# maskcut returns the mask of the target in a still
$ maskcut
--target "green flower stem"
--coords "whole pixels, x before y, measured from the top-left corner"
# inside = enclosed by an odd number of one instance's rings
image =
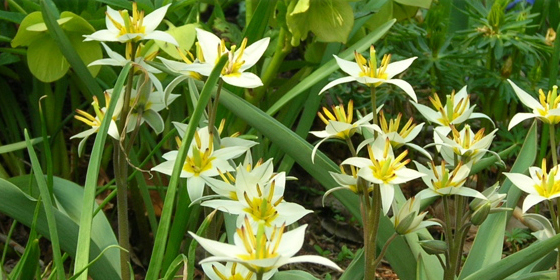
[[[126,146],[126,131],[127,120],[126,116],[130,109],[130,99],[134,76],[134,67],[132,67],[128,76],[123,99],[123,107],[121,113],[121,117],[118,124],[118,129],[121,134],[121,140],[113,140],[114,146],[113,154],[114,168],[117,190],[117,204],[118,226],[118,234],[119,246],[125,250],[120,250],[120,257],[121,275],[122,279],[130,279],[129,259],[130,259],[129,251],[130,251],[128,224],[128,191],[127,187],[128,165],[126,151],[121,147]],[[136,49],[136,45],[133,41],[128,43],[131,44],[131,61],[135,61]],[[123,140],[125,144],[121,146]]]
[[[370,86],[371,96],[371,102],[373,118],[373,124],[377,125],[378,123],[377,113],[376,96],[376,90],[374,85]],[[377,134],[376,132],[375,134]]]
[[[211,141],[213,141],[214,129],[215,122],[219,103],[219,98],[223,84],[223,80],[221,78],[218,83],[216,95],[214,99],[213,105],[211,106],[211,110],[209,113],[209,118],[208,129]]]
[[[281,66],[284,61],[285,57],[292,51],[292,47],[288,40],[288,32],[283,28],[281,28],[278,38],[277,43],[274,54],[264,73],[262,77],[263,86],[259,87],[252,91],[247,90],[245,95],[245,99],[254,105],[257,105],[263,97],[270,84],[276,77]]]
[[[364,222],[364,229],[365,271],[365,279],[375,279],[375,274],[378,263],[376,260],[377,233],[379,226],[381,210],[382,210],[380,187],[373,184],[373,196],[371,200],[366,189],[363,195],[366,216]]]
[[[392,234],[389,239],[388,239],[380,252],[379,256],[375,259],[374,266],[376,268],[383,258],[389,246],[392,242],[398,235],[396,232]]]
[[[455,231],[454,240],[454,244],[455,248],[454,251],[455,255],[450,255],[456,259],[454,261],[455,265],[454,270],[454,274],[457,275],[459,271],[461,261],[463,241],[464,237],[462,233],[463,227],[463,218],[465,210],[465,197],[456,195],[455,198],[455,229],[462,229],[458,231]]]
[[[353,144],[350,138],[346,138],[346,142],[348,146],[353,157],[357,157],[357,153]]]
[[[451,228],[451,219],[449,211],[447,211],[449,208],[449,196],[443,196],[444,211],[445,221],[445,239],[448,247],[448,251],[446,253],[446,266],[444,269],[444,280],[454,280],[455,276],[455,259],[452,257],[455,255],[454,250],[454,243],[453,236]]]
[[[557,207],[554,207],[552,200],[548,200],[548,204],[551,214],[551,218],[554,229],[556,233],[558,233],[560,228],[560,226],[558,218],[558,214],[560,211],[560,205],[558,205],[558,202],[560,202],[560,199],[556,199],[557,205]],[[558,250],[556,266],[557,275],[557,279],[560,279],[560,248],[559,246]]]
[[[553,165],[553,167],[557,165],[558,165],[557,154],[557,149],[555,141],[555,128],[553,123],[550,123],[549,126],[550,143]]]

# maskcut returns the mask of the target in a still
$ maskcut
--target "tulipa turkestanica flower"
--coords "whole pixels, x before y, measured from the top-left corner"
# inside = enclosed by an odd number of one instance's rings
[[[244,265],[233,262],[228,262],[224,265],[218,262],[209,262],[201,264],[205,274],[211,280],[257,280],[256,274],[248,269]],[[277,270],[276,269],[266,272],[263,276],[263,280],[267,280],[271,278]]]
[[[214,149],[214,140],[209,133],[207,127],[198,128],[198,129],[189,148],[180,176],[182,178],[187,178],[187,188],[191,201],[197,200],[202,196],[206,183],[203,177],[212,177],[217,176],[222,172],[235,170],[227,160],[239,157],[251,147],[257,143],[250,141],[250,145],[242,146],[233,146]],[[167,160],[151,169],[168,175],[172,175],[174,163],[177,157],[178,151],[172,151],[163,155],[163,159]],[[182,141],[177,139],[178,142]]]
[[[70,137],[70,139],[79,138],[83,138],[80,142],[78,146],[78,154],[80,155],[83,153],[84,145],[90,135],[97,133],[101,125],[101,123],[106,116],[106,107],[101,108],[98,100],[96,96],[93,96],[92,106],[94,110],[96,117],[80,109],[76,109],[76,114],[75,119],[79,120],[84,123],[91,127],[91,128]],[[117,140],[119,139],[119,132],[115,121],[120,113],[122,106],[122,100],[118,100],[117,105],[112,115],[108,131],[108,135]],[[105,100],[105,104],[108,105],[110,101],[110,96],[108,92],[104,92]]]
[[[400,61],[390,63],[391,55],[389,54],[384,55],[380,65],[377,64],[376,53],[374,47],[370,46],[370,57],[368,61],[362,54],[355,52],[355,58],[356,62],[353,62],[342,59],[335,55],[333,55],[341,69],[350,76],[337,79],[331,82],[321,89],[320,94],[328,89],[340,84],[355,81],[364,84],[369,87],[377,87],[384,83],[392,84],[399,87],[413,100],[417,103],[417,97],[411,85],[406,81],[399,79],[393,79],[393,77],[401,73],[407,69],[417,57],[410,58]]]
[[[547,168],[546,159],[543,159],[541,167],[533,166],[529,168],[530,177],[524,174],[512,173],[504,173],[505,176],[517,187],[528,194],[523,203],[522,209],[523,213],[533,206],[545,200],[551,200],[560,196],[560,174],[558,165],[554,166],[548,171]]]
[[[388,212],[394,197],[394,186],[426,175],[405,166],[411,161],[405,158],[408,153],[408,149],[395,158],[392,147],[388,138],[378,137],[372,144],[367,146],[369,158],[353,157],[346,159],[342,164],[352,165],[359,168],[357,175],[365,180],[374,184],[378,184],[380,188],[383,213],[385,214]]]
[[[145,16],[143,11],[137,10],[137,3],[133,2],[132,5],[133,9],[131,17],[127,10],[116,11],[107,5],[106,18],[105,20],[107,29],[100,30],[90,35],[85,36],[85,41],[98,41],[119,42],[123,43],[132,41],[147,40],[153,39],[163,41],[177,46],[178,44],[174,37],[169,34],[162,31],[155,30],[163,19],[168,9],[171,4],[162,7]]]
[[[494,130],[486,136],[484,134],[484,129],[480,129],[476,134],[472,131],[469,125],[465,125],[463,129],[459,131],[453,126],[451,126],[452,133],[450,139],[436,131],[443,143],[436,143],[429,145],[440,145],[441,149],[440,153],[445,161],[450,164],[457,165],[456,158],[464,164],[474,164],[484,156],[487,152],[492,154],[501,160],[498,154],[488,149],[489,148],[498,129]]]
[[[191,232],[189,232],[192,237],[196,239],[203,248],[213,255],[201,261],[202,264],[208,262],[236,262],[244,265],[251,271],[257,273],[264,274],[286,264],[302,262],[308,262],[320,264],[341,271],[340,267],[333,262],[323,257],[310,255],[294,256],[301,248],[303,244],[305,232],[307,225],[301,226],[291,231],[285,232],[286,225],[274,227],[270,234],[266,234],[264,228],[264,223],[260,223],[256,233],[249,224],[249,220],[245,219],[244,225],[238,228],[234,236],[234,244],[227,244],[201,237]]]
[[[209,76],[215,65],[222,55],[228,54],[228,61],[222,71],[221,77],[224,82],[234,86],[245,88],[255,88],[263,85],[261,80],[257,75],[245,71],[255,65],[267,49],[270,39],[266,38],[257,41],[247,47],[247,39],[245,38],[239,47],[234,45],[228,50],[225,45],[225,41],[220,39],[215,35],[207,31],[196,28],[198,40],[204,61],[199,60],[191,64],[187,64],[181,69],[177,69],[180,71],[193,71],[205,76]]]
[[[427,168],[415,161],[415,163],[419,172],[426,174],[422,179],[428,188],[421,191],[417,194],[417,197],[424,199],[436,196],[441,196],[458,195],[483,199],[487,198],[477,191],[464,186],[465,183],[470,172],[470,167],[459,162],[457,166],[451,171],[446,166],[444,161],[442,161],[441,166],[436,166],[433,161],[429,164],[429,168]]]
[[[373,125],[369,123],[373,118],[373,114],[371,113],[359,119],[355,122],[353,122],[354,109],[352,100],[350,100],[346,111],[343,105],[332,106],[332,112],[325,107],[323,107],[323,113],[318,112],[318,116],[326,126],[324,131],[311,131],[309,132],[319,138],[323,138],[314,147],[312,151],[312,161],[314,162],[315,155],[320,145],[328,139],[339,139],[347,141],[348,144],[351,145],[350,139],[356,132],[361,133],[362,128],[367,127],[375,131],[382,132],[377,125]],[[349,147],[352,151],[352,146]]]
[[[554,85],[552,90],[545,94],[543,90],[539,90],[539,99],[538,101],[529,94],[520,88],[508,78],[508,81],[513,88],[520,101],[526,106],[532,109],[533,113],[517,113],[511,120],[507,130],[509,130],[524,120],[532,118],[536,118],[548,124],[557,124],[560,120],[560,96],[558,96],[558,87]]]
[[[423,221],[424,217],[426,216],[428,212],[420,212],[420,205],[421,199],[416,197],[412,197],[405,202],[399,209],[396,205],[396,203],[393,204],[393,213],[395,213],[391,220],[394,226],[397,233],[403,235],[431,226],[436,225],[440,225],[439,223],[432,221]]]
[[[456,126],[470,119],[483,118],[487,119],[494,123],[488,116],[482,113],[474,112],[476,105],[470,106],[470,95],[467,94],[467,86],[465,86],[455,94],[455,90],[449,95],[446,96],[446,103],[444,106],[437,93],[432,97],[428,97],[435,110],[432,109],[427,106],[417,103],[411,102],[424,117],[430,122],[437,125],[434,130],[445,136],[451,131],[450,125],[454,125]]]

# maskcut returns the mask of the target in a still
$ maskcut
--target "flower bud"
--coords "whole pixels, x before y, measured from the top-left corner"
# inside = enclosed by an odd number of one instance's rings
[[[420,246],[429,254],[432,255],[441,254],[445,253],[448,249],[447,243],[445,241],[437,240],[421,240],[423,241],[419,241]]]
[[[474,225],[481,225],[486,219],[489,213],[490,213],[491,207],[489,203],[485,203],[487,204],[483,204],[481,208],[480,206],[476,211],[471,214],[471,223]]]

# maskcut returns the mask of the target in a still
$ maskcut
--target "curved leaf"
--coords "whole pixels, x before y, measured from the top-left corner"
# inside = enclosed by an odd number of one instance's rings
[[[69,213],[78,218],[81,210],[80,203],[84,189],[74,183],[54,176],[53,192],[59,209],[53,208],[53,212],[56,220],[61,249],[74,258],[76,253],[79,224],[77,220],[70,217]],[[30,175],[9,179],[13,182],[0,179],[0,211],[25,225],[30,226],[33,220],[33,216],[37,203],[37,199],[25,193],[22,189],[27,189],[30,181]],[[91,237],[91,249],[90,254],[91,258],[100,254],[103,248],[117,244],[112,228],[104,215],[98,214],[93,221],[93,229]],[[93,264],[90,274],[94,279],[119,279],[119,262],[117,250],[110,250],[97,262]],[[44,209],[41,208],[36,227],[37,232],[48,238],[49,232]],[[38,196],[39,190],[34,182],[28,193]],[[65,211],[60,209],[65,207]]]

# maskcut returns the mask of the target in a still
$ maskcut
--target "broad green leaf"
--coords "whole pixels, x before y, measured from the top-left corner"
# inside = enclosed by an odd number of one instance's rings
[[[49,35],[45,33],[40,35],[28,48],[27,57],[28,66],[32,74],[38,79],[46,83],[55,81],[63,77],[68,70],[70,66],[64,57],[55,41],[51,39]]]
[[[535,261],[543,257],[555,249],[560,245],[560,235],[557,235],[552,238],[534,243],[530,246],[497,262],[487,266],[469,275],[465,280],[477,280],[481,279],[490,280],[499,280],[503,279]]]
[[[37,37],[37,32],[27,30],[27,28],[33,25],[44,22],[41,12],[33,12],[26,16],[21,23],[14,39],[12,40],[11,45],[14,48],[20,46],[29,46]]]
[[[299,270],[290,270],[288,271],[282,271],[275,273],[271,280],[320,280],[307,272]]]
[[[68,209],[75,209],[72,215],[80,216],[81,206],[81,197],[83,197],[83,188],[72,182],[54,176],[54,193],[59,209],[53,208],[59,234],[60,244],[62,250],[68,253],[71,257],[75,257],[79,224],[69,216]],[[35,183],[33,183],[33,188],[28,190],[30,179],[30,175],[10,179],[14,184],[0,178],[0,211],[27,226],[31,226],[33,220],[33,216],[37,203],[37,199],[27,194],[23,190],[27,190],[37,198],[39,192]],[[91,258],[95,257],[107,246],[116,244],[116,239],[112,230],[111,226],[105,216],[100,214],[96,216],[93,222],[93,226],[94,230],[91,236]],[[94,264],[90,274],[95,279],[120,279],[119,274],[120,268],[114,268],[119,265],[118,256],[118,251],[116,249],[107,252],[98,262]],[[38,233],[48,238],[49,234],[48,226],[44,211],[41,206],[39,217],[36,228]],[[111,257],[111,253],[116,253],[115,257]],[[60,209],[64,207],[67,213]]]
[[[431,5],[432,1],[433,0],[393,0],[396,2],[405,5],[410,6],[423,8],[425,9],[429,9]]]
[[[301,0],[296,3],[296,1],[290,2],[286,17],[286,21],[288,28],[292,35],[292,39],[291,44],[296,47],[301,41],[306,39],[310,30],[315,35],[318,41],[327,42],[340,42],[345,43],[348,38],[354,22],[354,15],[351,7],[348,2],[343,0],[321,1],[315,1]]]
[[[43,22],[39,22],[41,23],[34,24],[26,28],[26,30],[34,32],[42,32],[47,31],[47,27],[45,23]],[[62,25],[72,19],[72,17],[65,17],[57,20],[58,25]]]
[[[489,266],[499,261],[502,255],[503,239],[505,232],[505,228],[508,218],[511,214],[504,212],[489,215],[487,219],[480,227],[475,238],[475,240],[458,279],[463,279],[481,269]],[[519,173],[525,172],[533,163],[536,157],[537,151],[537,136],[536,123],[534,122],[528,133],[517,159],[510,172]],[[500,190],[501,193],[508,192],[506,207],[516,207],[521,191],[517,188],[511,188],[512,183],[506,178]],[[533,261],[537,260],[538,258],[533,259]]]
[[[544,271],[536,272],[516,277],[515,279],[518,280],[556,280],[557,278],[557,274],[555,270],[551,270],[553,271]]]
[[[72,67],[77,76],[85,85],[89,92],[88,96],[95,95],[100,95],[103,91],[91,74],[77,52],[72,45],[70,40],[61,27],[56,22],[56,16],[58,12],[52,0],[44,0],[41,2],[42,6],[42,14],[49,30],[50,36],[54,39],[64,56]]]
[[[180,51],[189,51],[192,47],[194,43],[196,37],[196,33],[195,28],[199,25],[195,24],[187,24],[182,26],[176,27],[172,26],[165,32],[171,35],[176,39],[179,44]],[[182,60],[181,55],[177,52],[177,47],[166,42],[155,40],[156,44],[164,51],[169,55],[174,58],[178,60]]]

